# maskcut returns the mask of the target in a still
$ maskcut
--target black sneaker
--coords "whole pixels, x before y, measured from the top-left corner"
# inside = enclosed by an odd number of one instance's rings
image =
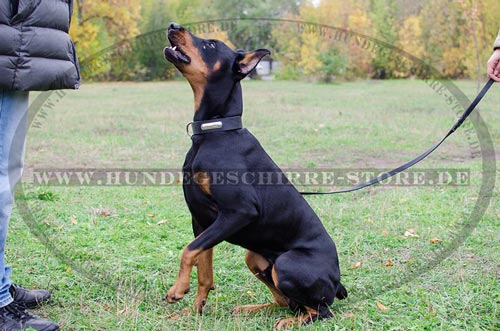
[[[39,306],[50,301],[50,293],[45,290],[28,290],[22,287],[12,284],[9,290],[14,300],[17,304],[23,308],[31,309]]]
[[[30,313],[24,308],[19,306],[16,302],[12,302],[12,303],[4,307],[0,307],[0,331],[18,331],[30,329],[33,329],[37,331],[55,331],[59,330],[59,326],[55,323],[45,320],[37,316]]]

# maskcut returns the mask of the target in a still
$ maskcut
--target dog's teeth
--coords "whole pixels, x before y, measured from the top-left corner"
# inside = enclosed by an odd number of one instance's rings
[[[178,46],[174,46],[173,48],[172,46],[172,50],[176,51],[177,47]]]

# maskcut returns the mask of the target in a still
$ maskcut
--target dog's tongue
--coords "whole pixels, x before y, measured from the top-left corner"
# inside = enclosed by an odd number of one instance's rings
[[[176,58],[184,62],[188,63],[190,62],[190,58],[180,51],[177,46],[173,46],[171,47],[167,47],[171,54]]]
[[[183,54],[182,52],[176,51],[176,56],[183,61],[187,63],[189,63],[190,62],[190,58]]]

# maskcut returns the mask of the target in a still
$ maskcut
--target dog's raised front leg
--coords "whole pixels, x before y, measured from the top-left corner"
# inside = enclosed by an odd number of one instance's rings
[[[242,209],[236,208],[235,210],[220,212],[215,222],[204,231],[188,245],[184,249],[181,258],[181,264],[177,280],[167,293],[166,301],[170,303],[174,303],[182,299],[189,288],[190,275],[193,267],[198,260],[199,256],[208,254],[207,251],[212,249],[216,245],[234,234],[243,228],[255,219],[257,212],[255,208],[246,207]],[[208,268],[202,268],[205,272],[210,273],[212,269],[210,262]],[[201,261],[207,258],[206,255]]]

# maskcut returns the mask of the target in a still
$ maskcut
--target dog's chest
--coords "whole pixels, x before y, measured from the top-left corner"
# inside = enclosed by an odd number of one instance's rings
[[[244,191],[243,185],[252,190],[254,182],[248,183],[249,179],[254,178],[255,174],[279,172],[279,170],[269,157],[255,138],[246,129],[219,134],[208,134],[202,137],[194,137],[192,146],[188,152],[183,167],[183,188],[186,202],[194,218],[208,226],[216,219],[218,212],[218,203],[223,205],[227,202],[216,193],[224,191]],[[239,189],[234,188],[239,185]]]
[[[193,163],[195,159],[196,150],[192,148],[188,153],[183,168],[183,190],[186,203],[192,215],[197,221],[201,225],[206,228],[214,222],[218,213],[218,209],[216,203],[210,195],[210,175],[208,170],[196,169],[193,168]]]

